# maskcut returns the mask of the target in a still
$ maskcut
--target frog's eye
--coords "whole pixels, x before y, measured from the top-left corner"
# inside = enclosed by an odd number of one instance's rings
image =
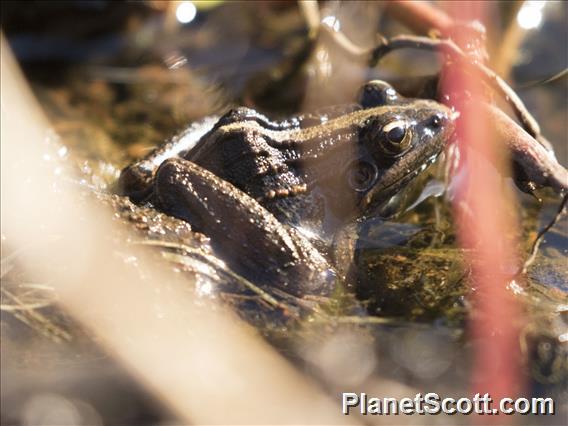
[[[370,162],[357,160],[350,164],[347,170],[347,180],[351,188],[358,192],[365,192],[373,186],[377,179],[378,175],[378,170],[376,165]]]
[[[380,80],[374,80],[365,84],[360,90],[358,96],[358,103],[365,108],[369,108],[386,105],[390,105],[396,103],[399,99],[398,93],[395,90],[390,84]]]
[[[400,155],[410,148],[412,137],[412,131],[405,120],[397,120],[389,123],[383,127],[382,131],[383,135],[382,140],[382,147],[385,153],[393,156]]]

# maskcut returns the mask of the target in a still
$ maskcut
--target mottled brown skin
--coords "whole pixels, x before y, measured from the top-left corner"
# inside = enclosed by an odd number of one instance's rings
[[[125,194],[138,201],[149,200],[160,210],[191,223],[193,227],[211,237],[214,247],[236,272],[259,285],[276,287],[298,296],[306,294],[330,294],[334,284],[334,274],[328,262],[299,230],[316,231],[319,235],[332,236],[338,225],[362,215],[386,202],[435,159],[445,146],[454,129],[450,109],[434,101],[402,98],[385,82],[370,82],[360,91],[359,104],[332,108],[280,122],[273,122],[253,110],[241,107],[226,114],[189,150],[175,140],[123,170],[119,184]]]

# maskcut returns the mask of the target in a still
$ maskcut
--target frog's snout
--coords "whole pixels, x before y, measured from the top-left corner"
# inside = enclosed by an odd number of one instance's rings
[[[460,113],[457,114],[453,111],[445,107],[444,109],[434,112],[430,120],[432,126],[440,128],[444,128],[447,126],[452,124]]]
[[[433,112],[424,124],[428,128],[436,134],[441,135],[444,139],[450,137],[453,133],[455,129],[455,121],[459,114],[449,109],[445,108],[444,109]]]
[[[435,112],[429,119],[427,125],[432,128],[436,130],[442,128],[446,125],[449,120],[449,117],[445,114],[441,112]]]

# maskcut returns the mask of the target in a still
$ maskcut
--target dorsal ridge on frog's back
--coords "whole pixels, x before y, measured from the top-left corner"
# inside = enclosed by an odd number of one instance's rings
[[[399,114],[404,115],[406,112],[419,109],[423,106],[433,105],[434,101],[422,100],[415,100],[411,103],[395,105],[387,105],[361,109],[350,113],[344,116],[337,117],[316,125],[305,128],[267,128],[257,121],[230,122],[219,126],[213,131],[222,135],[233,134],[236,132],[256,131],[270,137],[271,146],[285,148],[301,145],[305,146],[311,143],[316,143],[327,136],[332,136],[337,133],[337,129],[357,128],[364,124],[367,119],[378,116],[382,116],[388,113],[393,116]]]

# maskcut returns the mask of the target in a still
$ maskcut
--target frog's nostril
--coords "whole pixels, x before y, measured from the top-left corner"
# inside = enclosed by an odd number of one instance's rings
[[[446,116],[444,114],[440,113],[436,113],[431,117],[430,122],[429,124],[431,128],[437,129],[441,128],[446,120]]]

